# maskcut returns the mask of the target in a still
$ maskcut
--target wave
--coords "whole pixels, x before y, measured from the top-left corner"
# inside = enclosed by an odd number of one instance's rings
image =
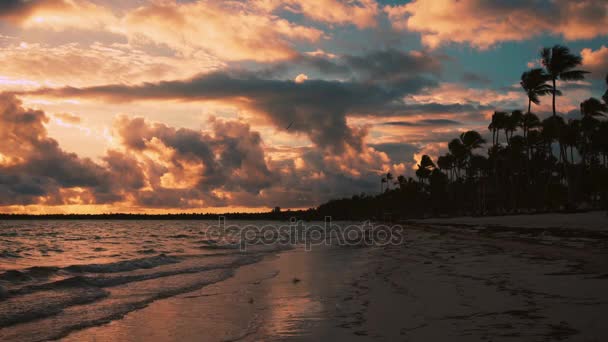
[[[154,257],[135,259],[103,264],[94,264],[74,265],[66,267],[65,269],[72,272],[87,273],[85,272],[94,273],[109,273],[131,271],[131,270],[151,268],[162,265],[175,263],[179,262],[179,259],[165,254],[160,254]]]
[[[139,273],[127,272],[105,275],[79,275],[48,283],[31,285],[8,291],[8,296],[0,300],[0,327],[9,327],[23,332],[22,326],[37,323],[39,319],[51,316],[53,327],[63,319],[67,320],[63,328],[41,339],[57,338],[74,329],[107,322],[146,305],[154,300],[192,291],[208,284],[223,280],[232,275],[233,270],[241,266],[257,262],[263,257],[259,255],[235,255],[222,257],[192,258],[183,264],[169,265],[151,270],[140,270]],[[82,304],[87,304],[93,309],[87,315],[93,313],[94,319],[83,318],[65,310],[81,310]],[[0,340],[12,340],[11,336],[20,341],[23,336],[15,335],[2,329],[0,333]]]

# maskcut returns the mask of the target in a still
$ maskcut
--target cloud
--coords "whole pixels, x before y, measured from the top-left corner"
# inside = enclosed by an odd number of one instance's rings
[[[464,72],[461,79],[465,82],[470,83],[475,83],[479,84],[488,85],[492,83],[492,82],[488,77],[471,72]]]
[[[302,73],[298,74],[294,80],[297,83],[302,83],[308,80],[308,76],[305,74]]]
[[[454,1],[448,0],[416,0],[403,5],[387,6],[383,7],[394,29],[419,32],[424,45],[431,48],[447,43],[467,43],[476,48],[485,49],[504,41],[522,41],[546,33],[563,36],[567,40],[591,39],[608,33],[608,3],[603,0],[582,0],[578,1],[562,0],[507,1],[467,0]]]
[[[56,85],[70,85],[75,86],[101,84],[112,82],[133,83],[153,80],[181,78],[191,76],[195,71],[212,70],[220,67],[224,64],[209,55],[201,54],[192,59],[175,56],[168,56],[152,55],[127,44],[107,44],[95,43],[88,45],[73,43],[51,46],[44,44],[31,44],[23,42],[8,44],[0,48],[0,58],[5,62],[0,64],[0,73],[6,77],[21,79],[26,78],[29,82]],[[28,83],[16,83],[4,85],[5,90],[32,86]]]
[[[30,204],[34,203],[55,204],[65,204],[69,202],[69,196],[64,196],[61,190],[68,189],[77,192],[79,201],[92,202],[104,202],[117,200],[111,193],[111,173],[87,158],[80,158],[74,154],[66,152],[59,147],[57,142],[48,136],[44,124],[48,121],[48,117],[41,111],[26,109],[22,107],[20,101],[11,96],[2,94],[0,98],[0,139],[4,142],[0,147],[0,204]],[[83,188],[89,188],[88,193],[82,192]],[[97,196],[94,200],[91,196],[94,192]]]
[[[0,18],[4,17],[13,23],[26,28],[42,28],[63,31],[67,29],[84,29],[88,30],[99,29],[109,29],[111,32],[117,30],[118,20],[111,11],[90,1],[84,0],[5,0],[0,6]]]
[[[269,0],[261,0],[254,2],[259,7],[264,9],[269,12],[276,12],[278,9],[300,14],[315,21],[331,24],[343,25],[348,24],[352,24],[360,28],[374,27],[377,23],[378,5],[374,0],[345,1],[341,0],[289,0],[285,1]]]
[[[239,121],[211,118],[203,131],[172,127],[140,118],[121,116],[116,119],[113,131],[118,143],[96,162],[64,151],[55,140],[48,136],[45,125],[49,119],[44,112],[23,108],[20,101],[14,97],[4,94],[0,98],[0,138],[7,143],[0,145],[0,206],[7,207],[18,205],[55,207],[75,205],[93,208],[106,205],[133,210],[160,208],[178,210],[234,206],[265,207],[276,205],[287,207],[309,207],[334,197],[349,196],[355,193],[376,191],[378,174],[392,168],[391,160],[385,152],[379,151],[365,142],[366,128],[352,129],[362,145],[357,148],[347,145],[342,154],[333,154],[318,148],[304,148],[295,151],[296,158],[273,160],[266,155],[265,146],[259,133],[251,130],[249,125]]]
[[[5,142],[0,147],[0,205],[26,205],[35,204],[54,205],[120,203],[128,201],[137,206],[184,208],[193,205],[217,205],[228,199],[231,193],[246,192],[255,194],[277,182],[277,175],[269,169],[259,133],[251,131],[248,125],[240,122],[211,119],[209,133],[185,129],[177,129],[158,123],[151,123],[141,118],[120,117],[115,124],[116,135],[121,141],[120,150],[110,150],[101,159],[101,164],[64,151],[55,140],[49,137],[44,124],[49,120],[44,112],[23,108],[19,100],[3,93],[0,97],[0,138]]]
[[[443,57],[416,50],[405,51],[390,48],[382,50],[377,50],[358,55],[347,54],[339,56],[322,53],[306,54],[299,55],[289,60],[273,64],[263,71],[271,75],[280,75],[291,69],[299,70],[304,67],[322,74],[326,77],[331,76],[350,79],[354,79],[364,82],[383,83],[408,78],[414,75],[437,75],[441,73]]]
[[[5,0],[0,3],[0,18],[8,19],[9,21],[20,22],[25,19],[34,14],[38,11],[48,9],[52,10],[63,9],[67,8],[67,3],[62,0]]]
[[[422,119],[424,120],[412,121],[391,121],[382,123],[382,125],[391,126],[419,127],[434,126],[445,126],[458,125],[462,125],[462,123],[457,121],[446,119]]]
[[[254,10],[245,3],[229,2],[203,1],[180,3],[170,2],[148,4],[128,13],[123,20],[125,33],[133,40],[143,38],[156,43],[165,45],[185,55],[190,55],[200,49],[227,60],[245,60],[268,61],[290,58],[296,54],[292,42],[315,42],[323,37],[323,32],[315,28],[295,24],[285,19]]]
[[[125,37],[134,45],[160,46],[169,47],[177,54],[189,58],[196,58],[202,54],[209,54],[227,60],[244,60],[269,61],[290,58],[296,54],[293,44],[299,42],[317,42],[324,36],[324,32],[316,28],[296,24],[246,3],[234,2],[220,2],[203,0],[183,3],[175,1],[156,1],[136,7],[114,12],[109,8],[86,0],[56,0],[20,1],[10,0],[0,15],[12,19],[11,22],[25,28],[40,28],[63,32],[75,29],[107,32]]]
[[[150,123],[142,118],[130,119],[122,116],[115,124],[115,128],[127,151],[146,159],[146,163],[154,162],[155,170],[163,169],[167,172],[154,176],[154,172],[147,172],[150,185],[154,187],[164,184],[164,188],[197,188],[204,191],[221,189],[231,191],[241,190],[256,193],[272,183],[274,175],[268,168],[259,133],[250,131],[249,125],[238,122],[221,120],[213,118],[209,121],[213,135],[183,128],[177,129],[158,123]],[[190,173],[191,169],[197,172]]]
[[[526,102],[524,92],[517,89],[509,89],[505,92],[491,89],[486,89],[470,88],[462,84],[445,82],[434,88],[429,88],[427,92],[411,95],[406,99],[408,103],[423,104],[429,104],[433,103],[442,104],[468,104],[477,105],[484,109],[490,109],[494,107],[517,107]]]
[[[604,79],[608,73],[608,47],[603,45],[597,50],[593,50],[589,48],[585,48],[581,51],[581,55],[583,59],[583,68],[591,72],[591,77],[598,79]]]
[[[289,131],[306,134],[319,147],[341,153],[347,145],[357,149],[361,149],[361,138],[346,122],[346,115],[368,114],[375,112],[378,108],[394,102],[399,102],[404,95],[416,92],[424,88],[434,86],[435,82],[417,75],[391,80],[384,84],[351,81],[347,82],[316,80],[308,80],[302,83],[287,80],[265,79],[254,73],[218,71],[206,74],[187,80],[146,83],[132,86],[119,84],[78,88],[71,87],[42,89],[26,93],[32,95],[85,98],[86,97],[100,98],[110,101],[155,100],[171,100],[194,101],[221,100],[231,101],[259,113],[267,118],[277,127],[283,128],[293,123]]]
[[[79,116],[68,113],[57,113],[52,115],[63,122],[71,124],[77,124],[81,123],[81,119]]]
[[[420,147],[414,144],[402,142],[388,142],[390,143],[385,143],[371,144],[374,148],[387,154],[393,162],[412,162],[414,154],[420,152]]]

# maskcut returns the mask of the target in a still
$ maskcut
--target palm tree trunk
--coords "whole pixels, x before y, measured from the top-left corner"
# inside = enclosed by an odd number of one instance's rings
[[[554,76],[552,79],[553,88],[552,95],[552,105],[553,115],[555,118],[556,114],[556,80]]]

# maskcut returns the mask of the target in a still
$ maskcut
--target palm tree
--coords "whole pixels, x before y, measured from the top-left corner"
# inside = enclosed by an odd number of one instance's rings
[[[454,161],[454,157],[452,154],[448,153],[439,157],[437,160],[437,166],[441,169],[445,171],[449,171],[450,177],[451,180],[453,177],[453,171],[455,162]]]
[[[393,176],[389,171],[386,175],[387,190],[390,190],[390,184],[393,179]]]
[[[560,45],[556,45],[551,48],[546,47],[541,50],[540,55],[542,63],[550,80],[552,81],[552,104],[553,116],[556,116],[556,108],[555,99],[557,95],[559,95],[556,84],[556,80],[569,81],[583,80],[587,71],[573,69],[582,64],[582,59],[580,56],[572,54],[567,47]]]
[[[608,89],[607,89],[603,96],[602,97],[603,100],[606,105],[608,105]],[[607,75],[605,80],[606,82],[606,86],[608,87],[608,75]]]
[[[470,130],[472,131],[463,132],[460,136],[460,139],[467,152],[468,155],[470,155],[474,149],[481,147],[481,145],[485,143],[485,141],[477,131]]]
[[[506,112],[502,112],[496,111],[492,116],[492,120],[489,126],[488,125],[488,129],[492,131],[493,137],[493,146],[497,145],[499,141],[499,137],[500,129],[501,131],[504,127],[508,116]]]
[[[524,114],[520,122],[523,133],[524,138],[526,140],[531,128],[532,129],[540,126],[540,121],[538,117],[534,114],[532,113],[528,113]]]
[[[448,149],[450,153],[454,159],[454,167],[457,179],[460,175],[459,170],[465,167],[467,156],[467,148],[465,147],[460,139],[453,139],[448,145]]]
[[[531,113],[531,104],[534,103],[537,105],[541,103],[539,97],[542,96],[547,95],[552,93],[552,87],[546,83],[549,79],[547,75],[542,68],[536,68],[525,72],[521,75],[521,79],[520,84],[526,93],[528,98],[528,112],[526,113]]]
[[[580,106],[582,116],[585,117],[587,116],[592,117],[604,116],[608,109],[608,105],[593,97],[582,102]]]
[[[521,123],[523,119],[523,113],[519,110],[514,110],[507,118],[505,123],[505,127],[504,128],[507,141],[507,144],[510,145],[510,141],[514,133],[517,129],[519,127],[522,125]]]
[[[418,165],[418,169],[416,172],[416,174],[419,178],[422,184],[423,182],[424,184],[424,180],[430,177],[431,173],[435,167],[435,165],[432,160],[428,155],[423,155],[419,164]]]
[[[381,193],[385,192],[384,191],[384,183],[387,183],[387,179],[383,176],[381,179]]]

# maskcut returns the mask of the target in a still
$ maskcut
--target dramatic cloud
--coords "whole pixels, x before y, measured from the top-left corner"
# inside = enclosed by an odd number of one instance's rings
[[[323,36],[323,32],[317,29],[292,23],[285,19],[254,10],[245,3],[232,2],[200,1],[188,3],[179,3],[169,2],[148,4],[128,13],[123,20],[126,34],[133,39],[145,39],[168,46],[184,54],[189,55],[199,50],[205,51],[228,60],[245,60],[268,61],[289,58],[296,54],[291,42],[295,41],[316,42]]]
[[[460,43],[467,43],[475,47],[484,49],[503,41],[522,41],[544,33],[548,33],[563,36],[566,40],[589,39],[608,34],[608,3],[603,0],[581,0],[577,1],[565,0],[503,1],[475,0],[415,0],[404,5],[388,6],[384,8],[395,29],[420,32],[424,45],[434,48],[442,44],[451,42]]]
[[[204,0],[185,3],[174,1],[167,1],[147,3],[139,7],[127,9],[120,15],[107,8],[88,1],[58,0],[20,1],[10,0],[0,11],[0,15],[25,28],[42,28],[60,31],[75,29],[101,31],[126,37],[134,44],[153,44],[166,46],[174,50],[177,54],[191,58],[207,53],[226,60],[247,60],[266,61],[289,58],[296,55],[293,42],[316,42],[324,36],[320,29],[295,24],[285,19],[270,14],[246,3],[208,1]]]
[[[602,45],[599,49],[595,50],[595,51],[589,48],[586,48],[581,51],[581,55],[583,59],[583,65],[584,69],[591,72],[591,77],[598,79],[604,79],[608,73],[608,47]]]
[[[257,193],[263,188],[270,186],[275,176],[267,167],[261,140],[258,133],[250,131],[248,124],[211,120],[212,135],[185,129],[176,129],[160,124],[151,124],[140,118],[130,119],[123,117],[116,122],[116,129],[122,142],[124,151],[110,151],[102,158],[104,162],[100,164],[63,151],[56,141],[48,136],[44,125],[49,119],[43,112],[23,108],[19,100],[7,95],[0,95],[0,138],[4,143],[0,147],[0,204],[43,204],[48,205],[113,203],[131,199],[138,205],[153,206],[186,207],[194,203],[199,206],[202,200],[214,200],[207,204],[215,204],[219,197],[218,192],[242,191]]]
[[[419,76],[390,79],[385,83],[348,82],[313,80],[299,83],[289,80],[264,79],[253,73],[237,73],[220,71],[201,75],[190,80],[147,83],[135,86],[113,85],[79,88],[68,87],[33,91],[28,94],[64,97],[94,97],[114,101],[149,100],[183,100],[194,101],[217,100],[230,100],[266,116],[277,127],[283,128],[291,125],[290,131],[307,134],[316,145],[340,153],[348,146],[361,150],[361,137],[346,124],[346,115],[372,113],[380,107],[400,100],[406,94],[414,93],[426,87],[433,86],[434,82]]]
[[[309,68],[324,75],[357,80],[362,82],[383,83],[400,80],[423,74],[436,75],[440,74],[442,70],[442,57],[419,51],[402,51],[394,49],[386,49],[373,51],[360,55],[345,55],[339,56],[322,53],[303,54],[284,62],[276,63],[263,71],[270,75],[281,75],[292,69]]]
[[[19,100],[9,95],[0,95],[0,138],[7,143],[0,146],[0,206],[15,205],[44,205],[48,206],[113,204],[134,208],[167,208],[180,209],[234,206],[267,207],[280,204],[296,207],[308,207],[330,198],[375,189],[376,173],[391,169],[390,158],[385,154],[364,143],[365,130],[354,130],[362,144],[358,150],[348,145],[340,156],[318,149],[296,151],[297,158],[273,161],[265,155],[264,146],[260,135],[243,122],[209,119],[208,130],[200,131],[173,127],[139,118],[119,117],[114,124],[115,137],[120,141],[116,149],[110,150],[97,162],[64,151],[55,140],[49,137],[44,126],[48,119],[44,112],[23,108]]]
[[[81,159],[77,155],[63,151],[54,139],[48,137],[44,123],[48,121],[48,117],[41,111],[24,109],[19,101],[12,96],[0,95],[0,138],[3,142],[0,146],[0,204],[25,204],[40,203],[52,205],[74,202],[82,203],[105,202],[117,200],[111,193],[111,175],[107,170],[88,159]],[[72,190],[69,194],[64,194],[66,189]]]

